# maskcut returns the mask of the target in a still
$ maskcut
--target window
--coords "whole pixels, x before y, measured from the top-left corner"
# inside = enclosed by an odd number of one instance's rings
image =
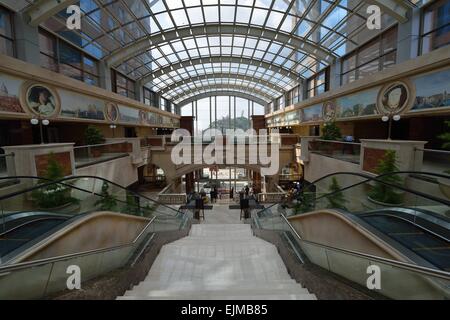
[[[328,91],[329,87],[329,68],[326,68],[321,71],[317,73],[312,77],[307,80],[307,97],[310,98],[317,96],[324,92]]]
[[[342,59],[341,74],[341,84],[343,85],[368,76],[374,73],[385,69],[396,64],[397,38],[397,27],[393,27],[379,35],[374,39],[357,49]]]
[[[98,62],[80,50],[64,41],[52,34],[40,28],[39,32],[40,62],[41,67],[54,71],[84,82],[91,85],[98,86],[99,82]]]
[[[278,110],[284,109],[284,104],[285,100],[284,96],[281,96],[281,97],[277,99],[277,104]]]
[[[144,104],[145,104],[152,107],[159,108],[159,102],[158,95],[153,91],[145,87],[143,87],[144,99]]]
[[[160,99],[160,106],[161,110],[164,110],[168,112],[172,112],[171,107],[171,102],[166,99],[162,97]]]
[[[14,34],[12,20],[12,13],[8,10],[0,6],[0,53],[10,56],[14,56]]]
[[[287,96],[287,100],[286,104],[287,106],[294,105],[301,101],[302,93],[302,87],[300,86],[295,87],[295,88],[288,92]]]
[[[427,53],[444,46],[450,44],[450,1],[446,0],[440,0],[442,1],[437,1],[424,9],[422,17],[421,52],[423,54]]]
[[[135,92],[135,82],[132,80],[113,69],[111,69],[112,77],[112,88],[114,92],[126,97],[133,99],[136,99]]]

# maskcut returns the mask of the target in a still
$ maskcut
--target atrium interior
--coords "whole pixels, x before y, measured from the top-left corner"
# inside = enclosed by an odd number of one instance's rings
[[[27,299],[104,300],[357,300],[411,299],[448,300],[450,291],[450,0],[0,0],[0,300]]]

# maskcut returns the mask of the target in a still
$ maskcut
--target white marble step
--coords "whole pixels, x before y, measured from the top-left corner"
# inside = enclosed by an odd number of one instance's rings
[[[248,295],[238,296],[230,295],[226,296],[206,295],[177,296],[173,297],[169,296],[150,297],[134,296],[122,296],[117,298],[117,300],[267,300],[265,301],[272,300],[318,300],[314,294],[268,294],[266,295]]]
[[[269,289],[271,288],[259,289],[247,288],[235,289],[205,290],[199,289],[190,291],[186,290],[179,290],[173,289],[163,290],[149,290],[145,288],[134,289],[125,293],[125,296],[161,297],[163,296],[174,297],[187,297],[195,295],[196,296],[214,296],[218,297],[227,296],[248,296],[271,295],[278,294],[276,295],[293,294],[309,294],[308,290],[300,287],[291,288]]]
[[[259,289],[272,288],[276,289],[286,287],[302,287],[295,280],[291,279],[279,280],[272,282],[258,282],[245,280],[241,281],[223,281],[215,280],[206,282],[194,281],[181,281],[175,282],[145,281],[140,282],[139,284],[133,287],[133,289],[147,288],[151,288],[155,290],[169,290],[173,289],[180,290],[186,290],[191,291],[196,289],[205,290],[219,290],[233,288],[237,289],[248,288]]]
[[[125,293],[121,299],[208,300],[280,300],[305,300],[316,299],[316,297],[291,278],[275,246],[261,239],[254,237],[251,231],[250,225],[240,224],[238,225],[193,225],[189,236],[166,245],[160,251],[144,281]]]

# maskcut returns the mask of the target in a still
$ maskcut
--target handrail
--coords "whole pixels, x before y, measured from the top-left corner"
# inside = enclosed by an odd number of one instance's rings
[[[13,153],[5,154],[0,154],[0,158],[13,157],[16,155],[12,152]]]
[[[285,216],[282,214],[280,215],[287,224],[297,238],[302,242],[327,249],[359,257],[376,261],[407,270],[412,271],[431,276],[438,277],[445,280],[450,280],[450,272],[439,270],[403,262],[385,258],[368,254],[346,249],[334,247],[303,239],[297,232]]]
[[[450,151],[448,150],[442,150],[432,149],[428,149],[420,148],[416,147],[415,149],[416,151],[420,151],[436,153],[446,154],[450,155]]]
[[[332,143],[341,144],[356,145],[361,146],[361,143],[350,142],[335,140],[316,139],[312,140],[309,142],[315,141],[324,142],[328,142]]]
[[[132,246],[136,244],[139,239],[154,221],[157,217],[153,217],[139,233],[132,242],[125,244],[120,245],[107,248],[96,249],[75,253],[68,254],[55,257],[47,258],[31,261],[23,262],[11,265],[0,266],[0,277],[2,272],[9,272],[23,269],[29,267],[34,267],[44,265],[50,263],[61,261],[76,257],[80,257],[92,254],[96,254],[115,250]]]
[[[352,175],[361,177],[367,179],[362,181],[346,187],[342,188],[339,190],[331,193],[327,193],[314,200],[316,201],[319,199],[324,197],[333,195],[365,183],[372,181],[376,181],[391,187],[399,189],[403,191],[411,193],[416,195],[422,197],[450,206],[450,201],[430,195],[417,191],[393,184],[388,183],[379,179],[389,175],[402,174],[417,174],[433,176],[443,178],[450,179],[450,175],[438,174],[438,173],[411,171],[399,171],[385,174],[374,177],[363,173],[353,172],[339,172],[328,174],[316,180],[301,190],[302,194],[319,182],[323,180],[327,179],[332,176],[339,175]],[[258,214],[278,204],[276,203],[258,212]]]
[[[99,144],[89,145],[77,146],[72,149],[76,150],[74,149],[88,148],[104,146],[112,145],[123,144],[131,144],[131,143],[124,140],[125,141],[115,142]]]
[[[331,193],[327,193],[322,195],[315,199],[315,201],[316,201],[325,197],[327,197],[332,196],[341,192],[352,188],[365,183],[369,181],[376,181],[390,187],[396,188],[405,192],[411,193],[418,196],[432,200],[435,202],[445,203],[443,204],[450,206],[450,201],[443,199],[432,196],[434,195],[429,195],[415,190],[409,189],[405,187],[390,183],[377,179],[377,178],[382,177],[387,175],[405,173],[407,172],[395,172],[397,173],[392,173],[379,176],[378,177],[370,180],[357,183],[353,185],[342,188],[339,190]],[[418,172],[413,172],[416,173]]]
[[[16,191],[6,195],[0,196],[0,201],[25,193],[29,192],[45,187],[49,186],[53,184],[59,184],[85,192],[92,193],[92,192],[63,182],[74,179],[83,179],[87,178],[92,179],[97,179],[108,183],[112,185],[127,191],[132,194],[143,198],[149,201],[157,204],[167,208],[178,213],[179,211],[174,209],[155,200],[136,192],[132,190],[129,190],[118,184],[104,178],[93,176],[69,176],[56,181],[41,177],[27,176],[4,177],[0,177],[0,182],[1,180],[22,179],[26,179],[43,180],[48,181],[48,183],[38,184],[32,187],[22,190]],[[96,195],[101,196],[101,195],[94,193]]]

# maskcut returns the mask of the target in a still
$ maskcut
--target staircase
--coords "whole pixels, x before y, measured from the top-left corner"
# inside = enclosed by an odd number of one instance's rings
[[[180,240],[164,246],[155,261],[145,280],[116,299],[123,300],[145,300],[149,299],[170,300],[315,300],[316,297],[290,277],[282,260],[275,246],[252,235],[250,225],[242,224],[208,225],[193,225],[189,236]]]

